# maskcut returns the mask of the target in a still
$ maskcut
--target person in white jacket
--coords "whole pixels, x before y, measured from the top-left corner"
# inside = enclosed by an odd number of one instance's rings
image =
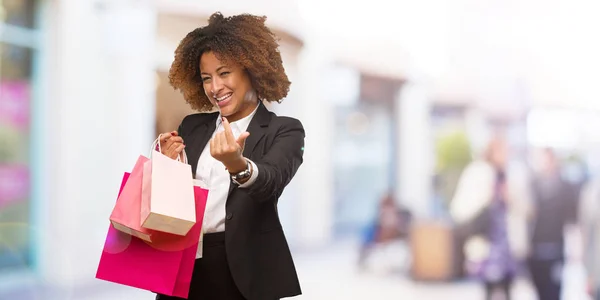
[[[527,218],[530,213],[528,183],[527,177],[522,176],[524,173],[508,167],[508,150],[504,137],[496,136],[490,142],[482,158],[475,160],[466,167],[459,180],[455,194],[450,205],[450,214],[456,224],[460,243],[465,242],[464,253],[467,261],[475,263],[479,266],[477,274],[485,284],[487,294],[489,299],[499,288],[503,291],[506,297],[510,299],[510,288],[512,279],[517,272],[518,264],[525,259],[528,251]]]

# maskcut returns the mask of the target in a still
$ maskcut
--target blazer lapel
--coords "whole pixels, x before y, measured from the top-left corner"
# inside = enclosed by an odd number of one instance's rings
[[[256,113],[252,119],[249,125],[247,130],[250,134],[246,140],[244,149],[243,154],[244,157],[252,159],[252,154],[254,149],[258,143],[264,136],[266,132],[271,119],[271,113],[267,109],[261,101],[258,108]]]
[[[197,125],[193,131],[189,134],[192,142],[189,146],[188,155],[188,162],[191,166],[192,170],[192,176],[195,177],[198,162],[200,156],[213,134],[216,128],[216,120],[218,116],[218,113],[213,113],[208,119],[208,121]]]
[[[264,137],[266,133],[272,116],[270,111],[266,108],[261,101],[258,108],[247,129],[250,134],[246,140],[245,145],[243,152],[243,156],[252,160],[258,158],[253,155],[254,149],[260,140]],[[230,184],[229,194],[238,186],[234,184]]]

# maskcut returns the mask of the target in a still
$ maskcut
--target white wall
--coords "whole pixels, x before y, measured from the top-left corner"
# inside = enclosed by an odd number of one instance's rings
[[[298,13],[298,0],[287,0],[283,1],[265,0],[256,0],[250,1],[240,0],[218,1],[176,0],[154,0],[159,11],[178,15],[197,16],[205,18],[218,10],[226,16],[235,14],[248,13],[258,15],[267,16],[267,25],[277,27],[290,33],[297,36],[302,39],[305,30],[303,22]],[[199,20],[199,22],[205,22],[205,20]]]
[[[45,68],[41,69],[43,79],[48,81],[49,87],[41,102],[48,108],[44,112],[43,150],[39,154],[44,165],[42,172],[38,203],[41,210],[36,225],[41,232],[38,247],[40,272],[46,281],[69,288],[80,280],[93,280],[108,226],[108,217],[115,200],[123,172],[131,169],[137,155],[148,151],[154,129],[154,80],[151,50],[153,43],[155,14],[148,2],[108,2],[103,6],[94,1],[64,0],[54,2],[49,12],[52,39],[48,40]]]
[[[406,82],[397,98],[396,115],[401,119],[397,123],[399,127],[397,130],[401,146],[396,168],[398,176],[397,181],[397,197],[418,217],[426,216],[431,204],[431,187],[434,163],[430,115],[430,97],[423,82]]]
[[[320,246],[330,242],[332,237],[334,212],[332,207],[333,201],[333,171],[331,138],[334,134],[333,126],[332,102],[325,98],[322,78],[316,74],[324,74],[329,62],[326,56],[308,40],[297,59],[297,64],[290,69],[292,84],[289,102],[285,101],[278,107],[274,109],[284,115],[289,115],[300,119],[306,132],[304,158],[304,162],[285,195],[292,197],[294,212],[292,244],[303,248]]]

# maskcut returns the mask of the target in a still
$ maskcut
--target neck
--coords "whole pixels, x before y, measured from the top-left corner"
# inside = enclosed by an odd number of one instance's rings
[[[240,110],[238,112],[234,113],[229,116],[226,116],[229,122],[235,122],[248,116],[254,111],[259,104],[258,102],[251,102],[246,105]]]

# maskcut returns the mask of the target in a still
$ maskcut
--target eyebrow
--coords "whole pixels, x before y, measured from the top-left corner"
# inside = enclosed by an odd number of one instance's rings
[[[220,72],[218,71],[224,68],[227,68],[227,66],[223,65],[219,67],[215,70],[218,72]],[[201,72],[201,74],[207,75],[211,75],[210,74],[205,72]]]

